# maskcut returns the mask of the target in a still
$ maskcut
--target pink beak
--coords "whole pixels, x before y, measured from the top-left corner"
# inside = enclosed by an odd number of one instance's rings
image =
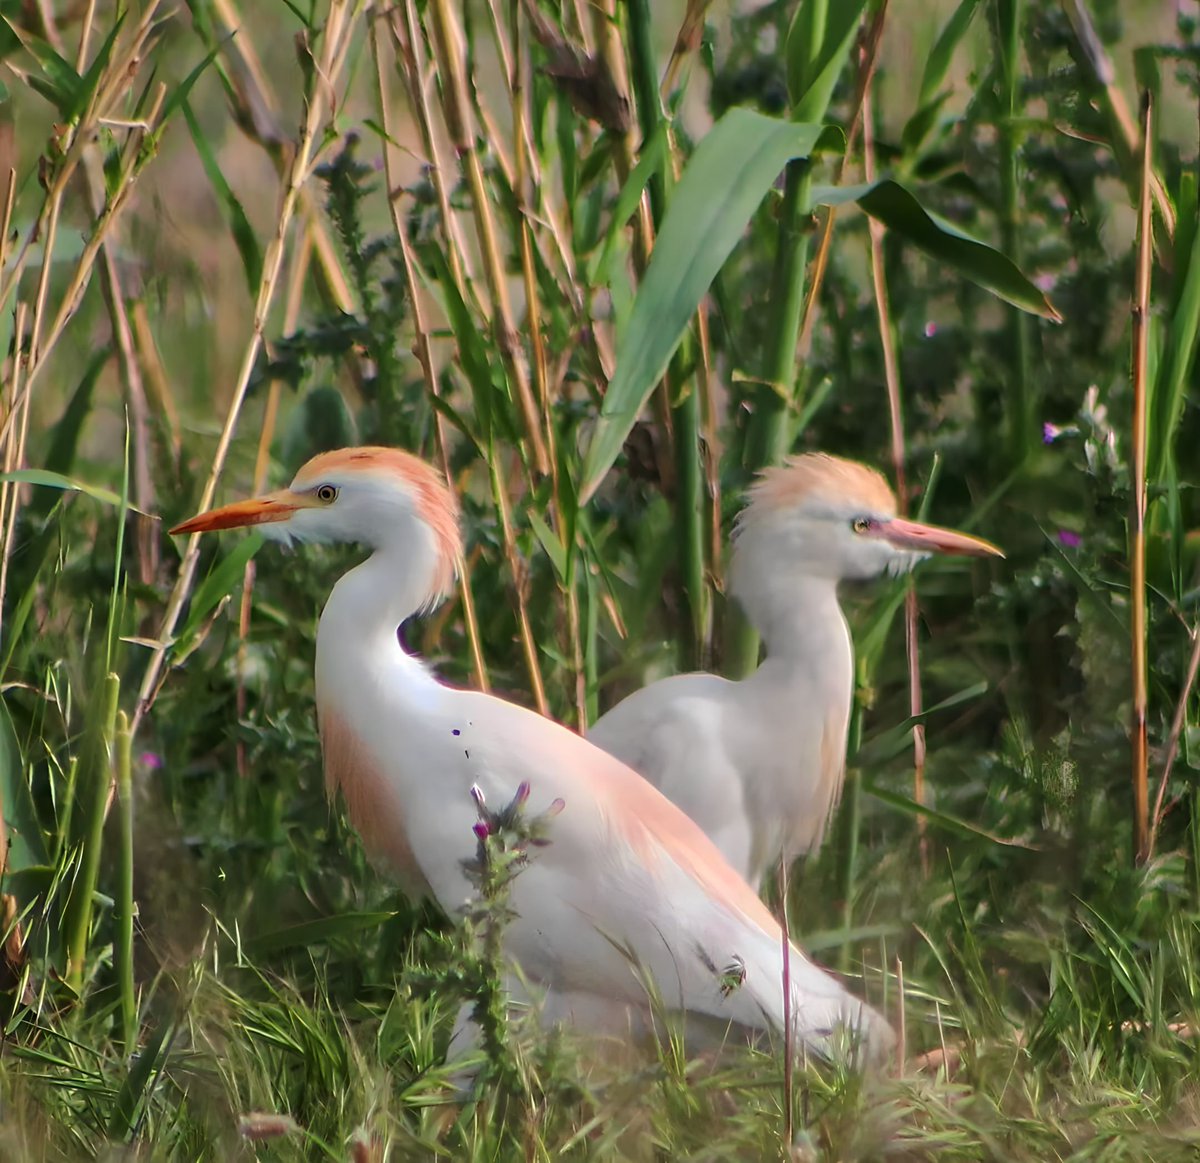
[[[304,505],[304,499],[289,490],[281,490],[256,498],[237,502],[199,514],[171,529],[170,534],[176,535],[205,532],[284,521]]]
[[[919,553],[935,553],[981,557],[988,556],[1004,557],[1004,553],[997,547],[986,540],[951,530],[896,517],[879,523],[871,532],[897,548]]]

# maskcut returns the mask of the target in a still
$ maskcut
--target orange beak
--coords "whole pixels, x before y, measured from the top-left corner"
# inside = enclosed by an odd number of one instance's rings
[[[198,515],[169,530],[172,535],[178,535],[212,531],[286,521],[298,510],[307,506],[306,498],[285,489],[256,498],[233,503]]]
[[[897,517],[880,523],[875,534],[897,548],[919,553],[934,553],[982,557],[989,556],[1004,557],[1004,553],[997,547],[986,540],[958,532]]]

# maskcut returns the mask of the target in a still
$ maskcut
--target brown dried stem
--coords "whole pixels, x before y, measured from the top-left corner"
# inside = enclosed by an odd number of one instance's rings
[[[361,12],[362,0],[330,0],[321,42],[321,56],[316,69],[317,80],[307,98],[305,116],[284,180],[275,233],[266,251],[256,300],[251,334],[247,342],[225,420],[200,500],[200,508],[210,507],[235,432],[258,355],[262,346],[267,318],[276,293],[285,254],[287,238],[301,190],[311,174],[316,158],[320,131],[352,44],[355,19]],[[173,634],[195,576],[199,555],[199,535],[192,535],[186,546],[177,579],[169,598],[158,637],[140,689],[133,722],[134,732],[151,705],[162,680]]]

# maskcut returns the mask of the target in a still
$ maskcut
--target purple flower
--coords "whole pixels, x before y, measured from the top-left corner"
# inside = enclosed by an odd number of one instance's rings
[[[473,831],[479,841],[486,841],[491,834],[491,829],[488,822],[481,820],[473,824]]]
[[[477,784],[473,784],[469,792],[478,810],[482,813],[486,806],[486,800],[482,789]]]
[[[1043,443],[1047,445],[1052,444],[1058,437],[1062,435],[1062,429],[1058,426],[1046,421],[1043,425]]]
[[[528,781],[522,781],[517,788],[511,807],[515,809],[523,806],[529,797],[531,788]]]
[[[927,339],[933,337],[937,332],[938,328],[936,323],[932,321],[927,321],[924,327],[924,335]]]
[[[1071,530],[1065,529],[1060,529],[1057,534],[1057,538],[1061,546],[1068,548],[1079,548],[1082,543],[1082,537],[1077,533]]]
[[[145,769],[153,771],[161,769],[163,765],[163,761],[162,756],[157,753],[150,751],[144,751],[139,756],[139,762]]]

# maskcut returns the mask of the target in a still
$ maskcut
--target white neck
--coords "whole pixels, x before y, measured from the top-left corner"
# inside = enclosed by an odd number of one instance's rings
[[[849,629],[838,599],[836,581],[825,578],[800,577],[788,580],[785,592],[758,593],[759,602],[745,602],[748,615],[763,639],[768,657],[784,660],[838,660],[851,656]]]
[[[408,617],[428,607],[436,558],[431,536],[407,539],[403,547],[394,542],[381,545],[363,562],[342,576],[334,586],[321,617],[320,635],[336,635],[339,640],[376,644],[383,640],[397,645],[397,630]]]

